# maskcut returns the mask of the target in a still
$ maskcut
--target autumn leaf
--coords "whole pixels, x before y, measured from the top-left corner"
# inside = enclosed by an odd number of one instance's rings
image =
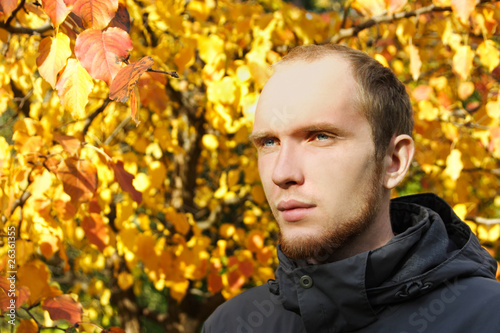
[[[84,217],[81,223],[81,227],[83,228],[88,239],[92,244],[96,245],[98,249],[102,252],[109,243],[110,238],[109,236],[107,227],[99,213],[90,213],[89,215]]]
[[[67,60],[72,54],[70,47],[70,40],[68,36],[59,32],[55,37],[45,37],[40,43],[39,50],[40,54],[36,60],[37,65],[41,76],[55,88],[58,73],[63,69],[66,64]]]
[[[17,328],[16,333],[38,333],[39,331],[38,325],[36,323],[33,319],[21,319],[18,327]]]
[[[418,48],[416,47],[412,44],[409,45],[410,61],[410,72],[414,81],[417,81],[420,75],[420,71],[422,64],[420,57]]]
[[[487,40],[481,43],[477,49],[477,53],[479,56],[481,62],[487,67],[489,71],[493,71],[500,63],[500,52],[495,44],[492,40]]]
[[[102,331],[102,333],[124,333],[126,332],[122,329],[118,327],[114,326],[112,327],[111,327]]]
[[[447,156],[446,163],[446,169],[445,167],[444,173],[450,177],[453,181],[456,181],[459,177],[463,168],[462,157],[462,153],[457,149],[453,149],[448,157]]]
[[[85,115],[85,108],[88,102],[88,97],[93,87],[93,82],[91,77],[85,69],[81,65],[77,59],[69,59],[67,64],[56,85],[57,90],[63,106],[77,118],[83,118]]]
[[[97,188],[97,171],[95,166],[88,161],[79,159],[75,157],[71,157],[64,160],[64,162],[60,164],[57,170],[57,176],[63,183],[64,190],[71,198],[71,202],[75,204],[89,201],[93,196]]]
[[[127,10],[123,4],[119,3],[118,9],[115,15],[109,24],[109,27],[116,27],[121,29],[129,33],[131,27],[130,16]]]
[[[102,30],[102,29],[106,28],[115,15],[115,14],[118,9],[118,0],[95,0],[91,1],[87,0],[77,0],[73,7],[73,12],[80,17],[81,17],[85,28]]]
[[[42,0],[42,7],[45,12],[49,17],[56,28],[65,20],[67,16],[71,11],[71,10],[67,5],[64,0]]]
[[[385,0],[386,7],[388,11],[388,14],[392,14],[401,11],[407,3],[409,1],[407,0]]]
[[[54,140],[60,144],[66,152],[67,152],[71,155],[75,155],[81,147],[81,141],[75,137],[62,134],[58,133],[54,133]]]
[[[363,16],[368,17],[379,15],[384,13],[386,9],[386,5],[384,0],[356,0],[351,4],[352,8],[360,12]]]
[[[473,63],[474,53],[468,45],[464,45],[459,47],[453,57],[453,70],[458,74],[461,79],[466,80],[468,77],[472,68]]]
[[[68,321],[73,324],[78,323],[82,321],[82,316],[83,310],[81,304],[73,299],[71,296],[65,294],[58,296],[45,299],[42,303],[42,309],[48,312],[52,320],[58,320],[63,319]]]
[[[463,24],[468,24],[468,21],[471,14],[474,10],[476,6],[476,0],[451,0],[451,6],[453,11]]]
[[[149,70],[154,63],[153,59],[150,57],[143,57],[138,61],[134,63],[128,65],[120,70],[115,77],[112,82],[110,87],[110,91],[109,98],[113,100],[117,100],[123,103],[127,101],[136,86],[141,75],[148,70]]]
[[[132,182],[135,177],[124,169],[124,165],[122,161],[117,161],[116,163],[112,162],[109,162],[114,172],[116,182],[118,182],[122,189],[129,193],[132,197],[132,199],[138,203],[142,203],[142,193],[136,190],[132,183]]]
[[[96,29],[88,29],[81,33],[77,38],[75,44],[75,53],[80,62],[93,78],[103,80],[109,85],[121,68],[121,62],[128,57],[128,53],[132,48],[132,42],[128,33],[115,26],[104,31]]]
[[[1,1],[0,2],[0,12],[4,14],[5,19],[7,19],[15,9],[17,6],[18,0],[3,0]]]

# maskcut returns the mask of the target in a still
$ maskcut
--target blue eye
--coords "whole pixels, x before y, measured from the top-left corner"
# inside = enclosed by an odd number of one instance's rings
[[[330,138],[331,137],[325,134],[321,133],[316,135],[317,140],[326,140]]]
[[[263,140],[263,145],[266,146],[271,146],[275,144],[275,140],[271,138],[270,138]]]

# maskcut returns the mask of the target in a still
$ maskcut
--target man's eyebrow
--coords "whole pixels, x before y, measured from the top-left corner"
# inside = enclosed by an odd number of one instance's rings
[[[249,141],[253,143],[254,143],[260,139],[266,137],[270,136],[270,133],[266,131],[261,131],[259,132],[251,133],[248,137]]]
[[[327,122],[320,122],[300,127],[299,127],[292,132],[292,134],[309,133],[319,132],[323,131],[332,133],[341,136],[346,135],[345,131],[331,123]],[[275,135],[269,131],[258,131],[249,135],[248,139],[253,143],[257,142],[260,139]]]

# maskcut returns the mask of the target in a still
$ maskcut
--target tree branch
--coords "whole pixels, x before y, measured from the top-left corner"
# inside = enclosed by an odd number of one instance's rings
[[[395,13],[391,15],[385,14],[375,16],[360,24],[350,28],[342,29],[335,35],[324,43],[331,43],[336,44],[342,40],[348,38],[356,36],[362,31],[369,28],[382,23],[389,23],[410,17],[414,17],[434,12],[445,12],[452,11],[451,6],[447,6],[441,7],[431,4],[431,5],[410,11],[405,12],[401,12]],[[497,2],[499,0],[481,0],[478,5],[489,3]]]
[[[500,218],[496,218],[490,219],[482,217],[472,216],[467,216],[466,215],[465,220],[471,221],[477,224],[481,224],[489,226],[500,224]]]
[[[110,101],[109,99],[105,99],[102,105],[91,114],[85,119],[84,127],[82,132],[83,134],[83,136],[85,136],[89,129],[93,121],[99,114],[103,112],[109,103]]]

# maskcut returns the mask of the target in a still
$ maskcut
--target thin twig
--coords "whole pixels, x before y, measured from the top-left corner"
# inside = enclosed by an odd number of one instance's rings
[[[164,74],[168,75],[175,78],[179,78],[179,76],[177,72],[175,71],[165,71],[152,69],[148,69],[147,71],[152,72]]]
[[[434,12],[447,12],[452,11],[452,6],[446,6],[442,7],[431,4],[431,5],[410,11],[395,13],[390,15],[386,14],[375,16],[360,24],[346,29],[342,29],[335,35],[325,42],[335,44],[346,38],[352,37],[357,35],[361,31],[372,27],[378,24],[385,23],[389,23],[397,21],[405,18],[414,17]],[[489,3],[498,2],[498,0],[481,0],[477,5]]]

